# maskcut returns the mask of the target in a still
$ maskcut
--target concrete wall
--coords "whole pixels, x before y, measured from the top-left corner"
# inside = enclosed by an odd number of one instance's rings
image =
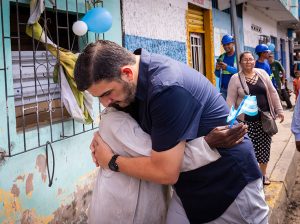
[[[96,171],[90,155],[89,145],[92,137],[93,131],[89,131],[70,138],[52,143],[55,159],[55,169],[53,183],[52,187],[48,187],[48,176],[46,168],[46,164],[45,147],[38,147],[34,150],[10,157],[6,157],[0,160],[0,223],[20,223],[24,224],[39,223],[86,223],[88,207]],[[3,34],[1,24],[4,24],[4,36],[10,36],[10,28],[9,1],[2,1],[4,22],[0,21],[0,68],[4,68],[4,57],[3,50],[4,48],[6,59],[6,81],[4,71],[0,69],[0,105],[4,105],[0,108],[0,149],[8,151],[9,138],[14,153],[24,151],[23,137],[22,132],[17,132],[15,126],[14,101],[13,97],[8,97],[6,102],[6,89],[8,95],[13,96],[13,89],[11,65],[11,52],[10,39],[5,38],[5,44],[3,44],[2,39]],[[113,19],[113,26],[105,35],[105,39],[109,39],[121,44],[122,40],[120,6],[120,0],[104,0],[104,7],[111,12]],[[49,140],[49,126],[40,129],[41,145]],[[37,138],[36,129],[30,132],[26,132],[29,138],[29,142],[36,142]],[[66,121],[65,126],[66,133],[72,132],[72,125]],[[49,150],[49,166],[51,175],[53,160]],[[60,136],[60,129],[53,128],[53,136]],[[75,1],[69,0],[69,11],[74,7]],[[75,127],[83,125],[75,123]],[[23,0],[27,5],[29,1]],[[9,123],[10,131],[8,131],[8,125]]]
[[[168,0],[164,1],[158,0],[149,1],[137,0],[124,0],[122,5],[123,13],[123,24],[125,43],[125,47],[130,50],[134,50],[141,47],[146,49],[151,52],[156,53],[163,54],[185,63],[187,62],[186,47],[186,12],[189,2],[204,8],[211,8],[211,1],[209,0],[200,1],[194,0],[184,0],[180,1],[176,0]]]
[[[245,47],[249,50],[254,49],[259,42],[259,35],[264,35],[277,37],[277,22],[273,20],[265,14],[264,15],[263,11],[248,4],[247,6],[244,6],[243,13],[243,17],[244,37],[244,41]],[[251,29],[252,24],[256,25],[262,28],[260,33]]]
[[[289,52],[287,38],[287,28],[281,28],[277,26],[277,21],[273,20],[268,16],[259,8],[255,7],[250,4],[246,5],[248,6],[244,6],[243,13],[243,24],[244,30],[245,46],[245,50],[249,50],[254,52],[256,45],[259,44],[259,35],[273,36],[277,38],[277,44],[275,49],[279,60],[284,60],[284,64],[287,71],[289,71],[290,66],[289,63]],[[284,53],[285,57],[283,59],[281,56],[280,43],[280,39],[284,39],[285,41]],[[262,28],[260,33],[251,29],[252,24],[256,25]]]
[[[221,42],[222,36],[226,34],[233,35],[233,30],[231,24],[231,19],[229,14],[219,10],[213,9],[213,15],[214,35],[214,44],[215,56],[217,57],[225,51],[222,47]],[[239,44],[242,52],[244,48],[244,37],[243,26],[243,22],[241,18],[238,18],[239,32],[239,36],[240,40]]]
[[[133,0],[125,0],[123,3],[123,26],[125,34],[125,47],[130,50],[134,50],[141,47],[146,49],[151,52],[163,54],[186,63],[186,37],[185,14],[187,7],[187,1],[168,0],[166,1],[155,0],[151,1]]]

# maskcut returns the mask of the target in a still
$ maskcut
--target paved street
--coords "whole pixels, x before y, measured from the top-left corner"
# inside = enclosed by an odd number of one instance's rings
[[[299,183],[293,188],[296,177],[296,169],[299,163],[300,153],[295,150],[295,144],[294,137],[290,129],[292,119],[293,111],[288,110],[284,110],[285,118],[284,123],[278,123],[279,133],[272,137],[271,153],[270,160],[268,165],[267,174],[271,180],[271,185],[265,187],[265,193],[267,202],[270,208],[270,213],[269,224],[276,224],[287,223],[285,220],[286,211],[291,198],[294,201],[300,201],[300,194],[298,191],[298,198],[295,196],[291,197],[292,189],[300,188],[300,180],[299,173],[297,178]],[[296,206],[295,202],[292,202],[288,213],[294,214],[291,211],[295,214],[300,213],[296,208],[300,209]],[[294,94],[292,94],[291,99],[293,105],[295,101]],[[300,223],[293,221],[289,223]],[[284,108],[286,103],[283,103]]]
[[[291,193],[289,202],[287,208],[285,221],[282,223],[287,224],[300,224],[300,163],[298,163],[297,172],[297,178],[296,176],[295,184]]]

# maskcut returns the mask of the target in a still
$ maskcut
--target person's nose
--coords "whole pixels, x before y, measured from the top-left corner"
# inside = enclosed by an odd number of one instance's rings
[[[105,107],[109,106],[112,102],[113,104],[113,100],[111,98],[107,97],[100,97],[99,100],[101,104]]]

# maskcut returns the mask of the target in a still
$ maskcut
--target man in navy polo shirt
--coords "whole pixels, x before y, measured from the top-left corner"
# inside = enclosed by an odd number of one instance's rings
[[[128,111],[138,122],[144,131],[151,135],[153,149],[150,157],[141,157],[131,158],[114,155],[108,145],[96,134],[91,144],[92,153],[100,166],[138,178],[164,184],[174,184],[175,191],[170,206],[167,223],[268,223],[268,208],[265,202],[262,187],[261,174],[256,161],[252,144],[247,136],[243,137],[245,130],[244,125],[237,125],[235,129],[235,135],[227,128],[218,127],[226,125],[226,118],[229,112],[227,105],[223,98],[205,77],[186,65],[161,55],[151,54],[145,50],[139,49],[132,53],[112,42],[101,40],[93,44],[88,45],[77,61],[75,71],[75,78],[78,90],[88,90],[93,96],[97,96],[104,106],[111,106]],[[207,165],[191,171],[180,173],[180,168],[186,142],[201,136],[203,136],[209,146],[218,150],[221,155],[220,159]],[[216,136],[216,126],[219,132]],[[218,138],[221,134],[224,138]]]

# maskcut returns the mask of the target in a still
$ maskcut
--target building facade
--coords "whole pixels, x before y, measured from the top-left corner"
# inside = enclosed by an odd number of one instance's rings
[[[91,159],[89,146],[94,132],[97,128],[97,122],[85,125],[72,119],[61,100],[62,90],[60,82],[54,82],[55,64],[62,61],[65,53],[77,53],[89,42],[99,38],[109,39],[122,45],[121,6],[119,0],[90,1],[76,0],[45,1],[46,7],[37,7],[42,13],[38,21],[44,31],[47,31],[48,43],[52,41],[58,46],[69,50],[59,52],[59,56],[55,57],[50,52],[50,48],[46,48],[39,35],[36,40],[25,33],[30,14],[29,0],[0,0],[0,105],[0,166],[0,223],[86,223],[87,217],[87,210],[96,172],[95,167]],[[92,33],[79,38],[72,33],[72,23],[81,17],[92,7],[104,7],[111,13],[113,25],[109,31],[99,36]],[[95,117],[99,112],[99,105],[94,101]],[[39,4],[44,1],[35,1]]]
[[[295,24],[298,24],[298,2],[294,0],[284,0],[286,1],[278,0],[271,1],[259,0],[248,1],[242,0],[236,0],[237,8],[237,13],[240,42],[239,43],[241,51],[246,50],[252,51],[255,55],[255,47],[259,44],[264,43],[268,45],[272,43],[275,47],[274,51],[275,59],[280,60],[287,72],[287,76],[290,77],[290,72],[293,62],[292,53],[293,55],[293,43]],[[213,0],[213,4],[215,7],[218,14],[226,12],[230,13],[229,7],[231,1],[227,0],[222,1],[218,0]],[[226,20],[219,20],[217,15],[214,14],[214,21],[218,22],[222,21],[223,25],[226,26]],[[227,21],[231,26],[231,30],[233,29],[232,24],[228,21],[232,20],[232,15]],[[227,17],[222,15],[222,19]],[[216,34],[214,38],[218,37]]]
[[[0,0],[0,105],[0,143],[0,223],[51,223],[60,222],[86,223],[87,211],[96,172],[95,167],[90,156],[89,146],[93,133],[98,128],[96,119],[92,124],[84,125],[73,119],[67,111],[62,101],[62,87],[55,80],[56,63],[62,60],[63,51],[54,56],[45,48],[45,44],[39,38],[35,40],[25,32],[28,19],[30,17],[29,0]],[[164,54],[189,65],[199,71],[199,75],[204,75],[214,84],[218,86],[214,73],[215,60],[222,52],[221,39],[224,34],[234,35],[229,0],[155,0],[151,1],[137,0],[76,0],[62,0],[58,1],[46,1],[46,7],[39,20],[41,26],[51,41],[59,47],[63,47],[70,53],[79,53],[88,43],[97,39],[105,39],[114,41],[133,51],[138,48],[144,48],[153,53]],[[272,1],[272,5],[267,1],[257,0],[249,1],[237,0],[237,15],[239,43],[241,50],[253,50],[258,43],[274,43],[276,56],[289,71],[291,61],[293,30],[293,24],[298,22],[298,2],[291,0]],[[81,38],[73,35],[71,28],[73,23],[82,17],[92,7],[105,7],[111,14],[113,19],[112,28],[103,34],[99,35],[90,32]],[[96,118],[100,110],[98,102],[94,102],[93,110]]]
[[[193,67],[206,76],[211,82],[215,83],[214,72],[214,62],[213,39],[212,5],[210,0],[186,0],[182,1],[172,0],[162,1],[158,0],[150,1],[134,0],[130,1],[126,0],[122,1],[123,17],[124,46],[130,50],[134,50],[137,48],[144,48],[151,52],[155,53],[164,54],[189,65]]]
[[[298,3],[295,1],[271,1],[258,1],[248,1],[243,4],[243,15],[244,41],[245,49],[254,52],[255,46],[261,43],[269,44],[271,43],[275,45],[275,59],[279,60],[287,71],[287,77],[290,76],[291,61],[293,60],[291,56],[293,49],[292,44],[293,40],[290,34],[293,24],[298,22]]]

